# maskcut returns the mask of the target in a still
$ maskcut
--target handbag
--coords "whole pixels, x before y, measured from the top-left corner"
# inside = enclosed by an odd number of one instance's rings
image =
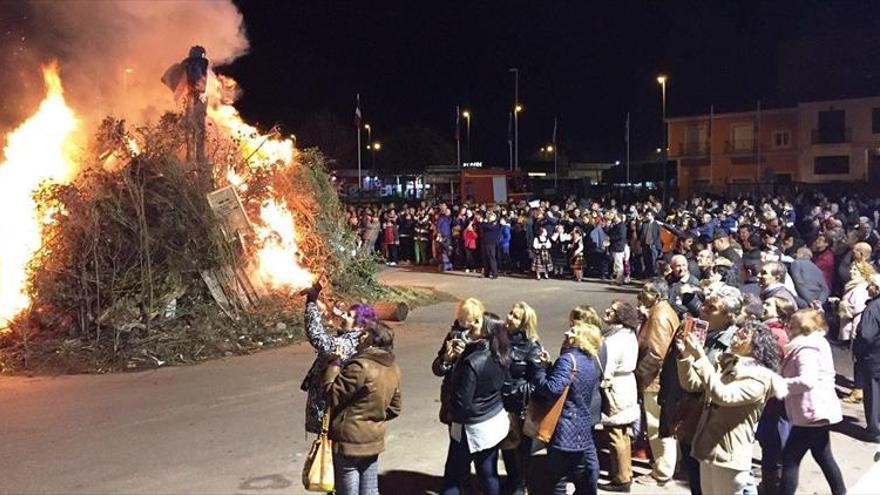
[[[327,493],[335,490],[335,479],[332,450],[332,442],[328,436],[330,417],[330,408],[328,407],[324,413],[321,432],[314,441],[307,456],[303,467],[302,478],[303,485],[306,491]]]
[[[605,377],[604,368],[597,356],[596,361],[600,374],[600,378],[599,389],[601,397],[601,413],[609,417],[616,414],[622,410],[619,399],[613,392],[613,384],[611,379]]]
[[[553,436],[572,383],[576,380],[577,374],[577,367],[575,358],[569,354],[572,360],[573,367],[572,372],[572,378],[570,384],[565,387],[556,401],[549,405],[543,402],[535,400],[530,401],[523,426],[523,434],[529,437],[548,444]]]

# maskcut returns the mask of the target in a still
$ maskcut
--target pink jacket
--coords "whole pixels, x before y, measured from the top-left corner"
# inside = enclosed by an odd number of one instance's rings
[[[819,426],[838,423],[843,419],[840,403],[835,391],[835,370],[830,346],[822,333],[814,332],[808,335],[801,335],[792,339],[786,347],[782,367],[782,374],[788,385],[788,394],[785,398],[785,407],[789,420],[796,426]]]

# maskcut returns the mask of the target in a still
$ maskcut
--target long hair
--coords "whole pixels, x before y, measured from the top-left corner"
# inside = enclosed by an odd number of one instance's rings
[[[580,305],[571,310],[569,318],[573,326],[581,324],[593,325],[601,330],[604,327],[604,323],[593,306],[585,305]]]
[[[577,348],[594,357],[598,357],[599,349],[601,345],[601,331],[599,327],[591,324],[580,322],[576,322],[569,331],[571,335],[570,338],[572,346]]]
[[[799,329],[797,333],[790,336],[793,338],[798,335],[808,335],[814,332],[819,332],[823,334],[829,329],[823,313],[821,311],[811,308],[807,308],[796,311],[792,316],[789,323],[789,328],[793,331],[795,321]]]
[[[510,362],[509,350],[510,348],[505,322],[496,314],[487,312],[483,316],[483,330],[489,344],[489,348],[493,358],[505,368],[509,366]]]
[[[779,371],[781,364],[782,357],[778,342],[768,327],[762,323],[755,321],[748,321],[742,326],[751,330],[751,354],[753,359],[763,366],[775,372]]]
[[[518,310],[522,311],[522,321],[521,326],[518,330],[522,331],[528,340],[536,343],[539,339],[537,327],[538,325],[538,320],[537,315],[533,308],[526,303],[521,301],[514,304],[511,311]]]

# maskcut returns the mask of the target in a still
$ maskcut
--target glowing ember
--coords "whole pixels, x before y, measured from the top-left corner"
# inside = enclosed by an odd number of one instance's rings
[[[269,286],[276,289],[281,288],[300,289],[308,287],[313,283],[314,277],[308,270],[301,266],[298,258],[299,250],[297,243],[294,218],[290,211],[284,206],[273,201],[268,201],[262,205],[260,215],[263,225],[255,228],[260,247],[257,253],[260,276]]]
[[[43,67],[47,95],[40,105],[36,113],[8,135],[4,152],[5,161],[0,164],[0,208],[2,215],[0,226],[0,239],[5,239],[0,245],[0,328],[6,326],[10,320],[29,305],[29,299],[25,291],[27,279],[27,265],[41,244],[41,226],[45,219],[38,216],[38,206],[33,198],[33,192],[46,180],[65,184],[74,178],[76,169],[68,154],[69,140],[77,125],[77,119],[64,100],[62,88],[56,65]]]

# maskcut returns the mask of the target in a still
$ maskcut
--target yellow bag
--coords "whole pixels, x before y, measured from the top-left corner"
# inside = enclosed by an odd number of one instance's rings
[[[332,442],[328,436],[330,417],[330,411],[329,406],[325,411],[322,424],[322,431],[314,441],[305,461],[302,474],[302,480],[304,487],[307,491],[328,493],[335,490],[334,476],[334,470],[332,450]]]

